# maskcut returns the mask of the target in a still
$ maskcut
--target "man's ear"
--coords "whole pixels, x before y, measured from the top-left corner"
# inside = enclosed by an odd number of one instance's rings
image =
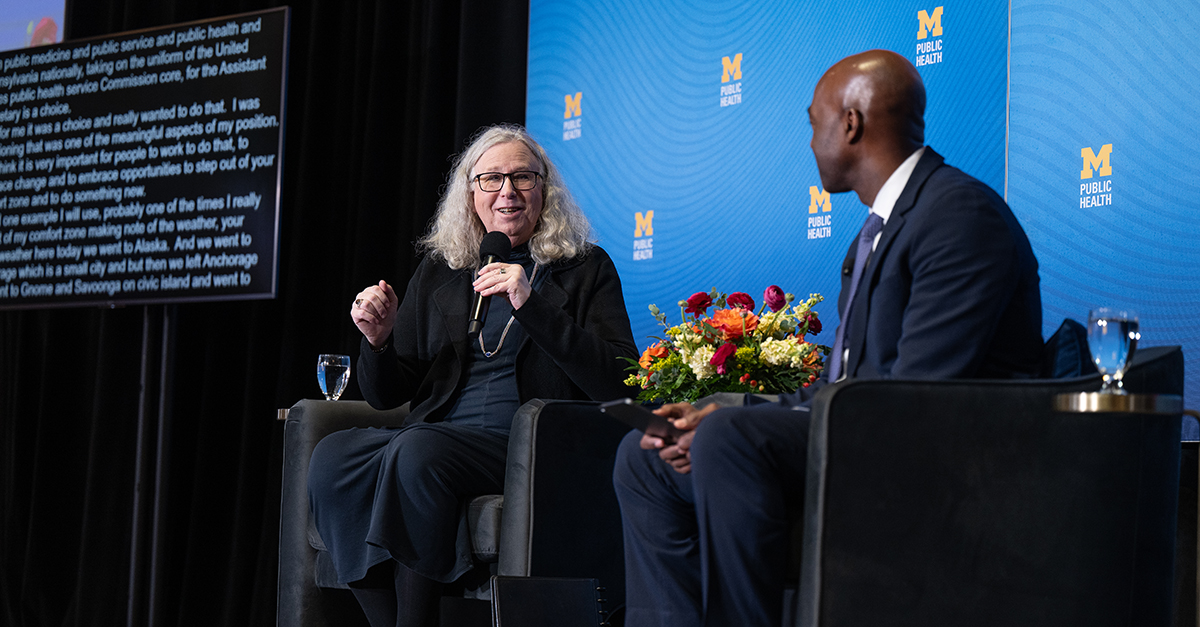
[[[848,144],[855,144],[861,140],[863,133],[863,116],[860,110],[849,108],[843,112],[843,131]]]

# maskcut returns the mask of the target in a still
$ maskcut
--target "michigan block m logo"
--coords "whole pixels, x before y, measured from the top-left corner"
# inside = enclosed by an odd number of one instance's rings
[[[1110,160],[1112,149],[1112,144],[1106,144],[1101,147],[1099,154],[1094,153],[1091,147],[1085,147],[1081,149],[1081,156],[1083,163],[1080,179],[1088,179],[1093,177],[1093,169],[1098,170],[1099,176],[1108,176],[1112,174],[1112,169],[1110,164]]]
[[[581,104],[582,92],[578,92],[572,97],[569,93],[564,96],[565,102],[564,119],[568,119],[573,116],[581,116]]]
[[[818,186],[810,186],[810,205],[808,211],[810,214],[818,212],[818,208],[825,212],[831,212],[831,205],[830,192],[821,190]]]
[[[723,72],[721,82],[726,83],[732,80],[742,80],[741,64],[742,60],[742,53],[737,53],[732,60],[727,56],[722,58]]]
[[[644,215],[640,212],[635,212],[635,219],[636,223],[634,237],[639,238],[645,236],[653,236],[653,227],[652,222],[654,215],[653,210],[649,210]]]
[[[943,32],[941,22],[944,6],[938,6],[933,11],[932,16],[924,10],[918,11],[919,26],[918,39],[925,39],[930,35],[937,37],[942,36]]]

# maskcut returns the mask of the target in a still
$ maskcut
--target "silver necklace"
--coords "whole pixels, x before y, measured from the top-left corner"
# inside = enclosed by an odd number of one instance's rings
[[[504,328],[500,339],[495,350],[490,352],[485,348],[482,329],[478,337],[481,350],[486,358],[490,358],[499,353],[502,347],[506,337],[514,321],[515,317],[512,314]],[[531,287],[531,292],[533,282],[537,275],[540,266],[536,263],[529,280]]]

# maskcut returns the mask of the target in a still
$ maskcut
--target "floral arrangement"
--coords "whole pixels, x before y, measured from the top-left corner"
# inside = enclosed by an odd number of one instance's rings
[[[653,337],[658,341],[646,349],[638,360],[627,359],[634,373],[625,380],[626,385],[639,388],[638,401],[692,401],[717,392],[781,393],[806,387],[818,377],[830,348],[805,341],[805,336],[819,334],[822,327],[813,306],[824,300],[820,294],[811,294],[807,300],[790,307],[795,298],[774,284],[764,290],[762,307],[755,314],[755,302],[748,294],[737,292],[726,295],[713,289],[709,293],[699,292],[680,303],[682,323],[674,326],[667,325],[666,316],[653,304],[648,308],[665,330],[665,337]]]

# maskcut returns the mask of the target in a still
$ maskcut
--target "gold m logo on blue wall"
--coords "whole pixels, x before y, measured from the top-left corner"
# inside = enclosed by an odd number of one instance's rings
[[[564,119],[570,119],[573,115],[577,117],[581,115],[581,104],[582,92],[577,92],[573,97],[569,94],[564,95],[565,104]]]
[[[1108,176],[1112,174],[1110,159],[1112,151],[1112,144],[1105,144],[1101,148],[1098,154],[1094,152],[1091,147],[1085,147],[1081,149],[1080,155],[1083,161],[1083,168],[1080,175],[1080,179],[1088,179],[1093,177],[1093,169],[1098,171],[1099,176]]]
[[[726,83],[732,80],[742,80],[741,64],[742,60],[742,53],[737,53],[731,61],[729,56],[722,57],[723,71],[721,82]]]
[[[646,211],[645,216],[640,212],[635,212],[635,219],[636,222],[634,236],[636,239],[644,236],[653,236],[653,224],[654,210]]]
[[[817,213],[819,209],[825,212],[831,212],[831,202],[830,193],[821,189],[816,186],[810,186],[810,204],[808,210],[808,214]]]
[[[924,39],[931,35],[935,37],[942,36],[943,32],[941,21],[943,14],[943,6],[936,7],[931,15],[924,10],[918,11],[919,29],[917,39]]]

